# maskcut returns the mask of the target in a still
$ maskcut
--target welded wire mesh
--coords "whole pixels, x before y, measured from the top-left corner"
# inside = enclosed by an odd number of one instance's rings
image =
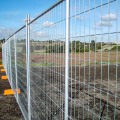
[[[66,17],[66,0],[64,0],[52,7],[35,19],[12,36],[2,45],[2,60],[12,88],[13,89],[19,88],[22,92],[19,94],[14,94],[17,100],[25,119],[40,120],[63,120],[67,116],[69,120],[115,120],[120,120],[120,97],[119,95],[120,91],[119,87],[120,75],[120,17],[119,9],[120,5],[120,0],[70,0],[69,18]],[[65,98],[67,99],[64,88],[68,86],[68,107],[65,103]],[[69,72],[69,83],[65,86],[66,75],[65,71]],[[66,34],[69,39],[69,45],[67,45],[66,38]],[[29,39],[29,32],[28,25],[30,28],[30,45],[28,41]],[[66,68],[65,60],[68,60],[69,64]],[[70,35],[66,29],[69,25],[70,31]],[[69,50],[66,54],[66,46],[69,46]],[[65,107],[68,108],[68,116],[65,111]],[[65,57],[68,53],[69,58]],[[69,22],[67,27],[66,22]],[[30,57],[30,62],[28,58],[28,57]]]
[[[70,0],[71,4],[70,9],[71,14],[70,17],[70,55],[70,66],[69,73],[70,71],[69,88],[69,116],[73,119],[108,119],[106,120],[115,119],[119,119],[120,112],[119,105],[119,91],[118,87],[120,75],[119,60],[120,60],[119,51],[120,39],[118,27],[119,25],[119,15],[118,11],[119,5],[120,0],[99,0],[101,1],[93,0]]]
[[[2,55],[2,59],[4,67],[6,71],[6,75],[8,76],[8,79],[10,83],[11,87],[14,91],[16,91],[19,89],[20,89],[20,94],[19,94],[16,92],[14,94],[17,101],[20,107],[22,112],[25,119],[28,119],[28,111],[27,104],[28,106],[27,97],[27,85],[26,68],[26,32],[25,34],[26,29],[24,28],[18,33],[9,38],[3,45],[2,48],[3,48]]]
[[[9,43],[9,53],[10,57],[9,55],[10,63],[10,73],[11,79],[12,89],[16,89],[16,79],[15,66],[15,47],[14,40],[14,36],[10,38]],[[16,98],[16,93],[15,96]]]
[[[65,87],[64,85],[65,83],[64,78],[65,80],[65,75],[64,71],[65,67],[65,1],[64,1],[50,10],[38,19],[31,24],[30,38],[31,38],[30,42],[31,54],[31,63],[30,61],[31,67],[30,73],[31,75],[31,109],[32,119],[39,119],[44,120],[48,119],[57,120],[64,119],[64,96],[65,98],[64,91]]]
[[[21,107],[23,114],[26,120],[27,118],[28,120],[28,109],[27,104],[28,106],[27,91],[27,79],[26,68],[27,70],[26,61],[26,32],[25,34],[26,30],[25,28],[23,29],[18,33],[16,35],[16,57],[17,65],[16,67],[17,71],[16,75],[17,73],[17,78],[16,78],[18,83],[17,83],[19,90],[20,88],[21,93],[19,94],[18,95],[18,100],[19,104]]]

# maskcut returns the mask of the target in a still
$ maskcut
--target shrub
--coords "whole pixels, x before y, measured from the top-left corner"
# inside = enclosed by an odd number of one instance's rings
[[[116,51],[118,49],[119,52],[120,50],[120,46],[115,46],[110,50],[112,51]]]

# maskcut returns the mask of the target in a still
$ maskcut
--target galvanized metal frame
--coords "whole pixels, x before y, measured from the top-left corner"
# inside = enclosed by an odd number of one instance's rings
[[[69,90],[68,91],[69,87],[69,47],[70,33],[70,21],[69,23],[70,15],[70,0],[66,0],[66,45],[65,43],[66,47],[65,53],[66,51],[65,58],[65,120],[68,120],[68,100],[69,94],[68,96]]]
[[[110,30],[110,25],[108,28],[108,32],[103,32],[102,28],[99,34],[96,28],[93,31],[92,35],[90,31],[91,30],[90,25],[90,19],[91,11],[93,11],[94,16],[96,15],[96,11],[99,7],[101,9],[100,14],[103,15],[102,8],[107,5],[108,7],[108,14],[110,14],[110,4],[116,2],[116,7],[116,13],[118,17],[118,0],[109,0],[105,3],[101,0],[100,5],[96,6],[96,0],[92,1],[94,2],[93,9],[90,5],[90,0],[89,1],[89,7],[86,11],[85,6],[85,0],[79,1],[80,6],[84,7],[83,11],[79,7],[79,13],[77,13],[77,0],[73,1],[74,0],[60,0],[55,4],[31,21],[29,15],[27,15],[26,20],[26,25],[23,26],[9,37],[6,41],[2,46],[3,51],[2,53],[3,59],[2,59],[4,66],[7,70],[6,72],[9,78],[10,84],[13,89],[12,76],[12,72],[11,65],[12,67],[11,54],[11,47],[12,36],[14,39],[15,57],[15,63],[16,85],[16,89],[18,89],[18,84],[17,51],[17,47],[16,43],[17,39],[16,35],[22,30],[26,27],[26,34],[25,32],[26,38],[25,44],[26,50],[25,54],[26,56],[26,62],[27,94],[27,108],[28,112],[27,114],[27,118],[24,116],[26,120],[31,120],[35,114],[38,118],[51,119],[59,119],[59,113],[61,118],[66,120],[70,119],[72,120],[76,119],[76,113],[80,113],[80,109],[78,107],[76,112],[76,102],[82,109],[82,115],[78,114],[78,118],[82,117],[82,119],[86,119],[84,115],[87,110],[87,117],[89,118],[91,113],[93,114],[92,119],[96,119],[96,117],[101,120],[104,119],[109,119],[109,98],[111,95],[109,94],[110,88],[110,51],[107,52],[108,66],[107,92],[104,91],[102,87],[103,81],[102,76],[103,78],[103,52],[101,49],[100,56],[101,60],[100,61],[100,73],[101,77],[100,84],[100,88],[95,87],[97,83],[96,80],[97,76],[96,75],[97,62],[96,41],[95,44],[94,58],[93,62],[94,66],[94,71],[93,86],[91,85],[90,80],[91,75],[90,72],[93,65],[91,64],[90,51],[88,55],[89,57],[88,65],[89,73],[88,71],[89,77],[86,83],[86,51],[85,53],[86,38],[90,39],[89,40],[89,52],[91,49],[90,42],[92,36],[96,40],[97,36],[101,36],[101,48],[103,45],[103,35],[107,35],[108,42],[108,46],[110,46],[110,34],[116,34],[116,39],[118,43],[119,36],[118,35],[120,32],[117,25],[118,24],[118,18],[116,21],[116,30],[112,32]],[[42,36],[41,41],[47,40],[47,46],[54,46],[54,48],[52,47],[52,51],[59,49],[60,46],[65,39],[65,46],[62,47],[65,48],[65,55],[61,55],[60,51],[56,52],[51,52],[50,54],[44,53],[42,54],[43,59],[39,59],[41,65],[39,69],[37,69],[41,75],[31,70],[33,62],[31,60],[31,56],[32,52],[31,48],[32,42],[30,38],[30,34],[32,30],[30,30],[30,26],[34,24],[34,22],[40,19],[46,21],[50,18],[46,15],[49,14],[51,20],[55,21],[56,19],[57,9],[60,8],[61,9],[65,5],[66,11],[65,15],[67,16],[62,20],[62,14],[60,20],[55,23],[51,23],[52,25],[47,25],[46,27],[42,27],[37,30],[47,31],[50,35],[47,37],[51,39],[51,43],[48,43],[48,39]],[[116,77],[115,75],[116,83],[116,91],[114,95],[114,109],[114,120],[116,120],[116,114],[119,109],[117,106],[118,92],[117,94],[118,88],[118,62],[119,57],[118,53],[118,45],[117,43],[116,54],[116,59],[115,63],[116,67]],[[71,53],[70,46],[72,51],[73,40],[75,40],[75,50],[76,48],[76,42],[77,42],[76,38],[83,41],[84,47],[83,62],[81,62],[81,52],[79,54],[79,58],[77,58],[77,53]],[[55,29],[55,30],[51,35],[51,31],[49,29],[50,26],[54,25],[57,26],[64,21],[66,22],[65,26],[65,30],[63,34],[65,34],[65,38],[60,38],[64,40],[60,43],[55,39],[57,39],[56,35],[62,34],[59,29]],[[33,101],[37,97],[40,101],[40,103],[35,102],[37,108],[41,113],[42,118],[38,114],[34,113]],[[99,114],[96,114],[96,110],[95,106],[98,99],[95,94],[98,89],[100,94],[99,110]],[[76,18],[74,21],[74,18],[79,15],[83,16],[84,19],[83,24],[83,28],[81,28],[81,17],[80,20],[80,24],[78,24]],[[102,107],[102,92],[105,92],[107,94],[106,103]],[[88,34],[84,33],[86,32],[86,13],[89,13],[88,17],[89,21],[88,22],[89,26]],[[79,74],[77,77],[77,61],[83,64],[83,71],[81,71],[81,65],[78,65],[79,69]],[[51,62],[56,63],[55,65],[47,66],[47,60],[51,58],[48,57],[52,57]],[[40,90],[41,93],[38,97],[37,94],[31,85],[31,84]],[[36,80],[38,80],[36,83],[30,80],[32,75],[38,77]],[[91,95],[93,98],[93,107],[94,108],[90,109],[90,99]],[[76,34],[77,24],[80,28],[80,35]],[[85,105],[85,97],[87,93],[88,100],[88,105]],[[17,93],[16,99],[23,113],[22,107],[19,102]],[[39,79],[43,82],[41,86],[37,85],[37,82],[39,82]],[[103,119],[103,112],[106,106],[106,114]],[[73,10],[74,8],[74,13],[72,16],[71,7],[74,4]],[[83,100],[77,102],[75,101],[77,97]],[[96,17],[93,17],[93,22],[95,25],[96,21]],[[93,96],[89,93],[91,88],[93,91]],[[50,87],[49,93],[47,90],[48,84]],[[61,5],[64,1],[67,3],[62,6]],[[48,75],[50,77],[49,80],[45,77]],[[47,98],[51,103],[51,105],[48,103]],[[83,76],[81,78],[81,72],[83,72]],[[61,89],[64,85],[64,90],[62,91]],[[64,59],[62,62],[58,59]],[[83,89],[80,91],[82,85]],[[40,105],[41,109],[37,106]],[[108,21],[110,23],[110,17]],[[78,51],[80,52],[80,46]],[[63,64],[65,59],[65,65]],[[85,92],[86,89],[88,89],[86,93]],[[55,97],[55,93],[59,93],[56,95]],[[71,26],[74,24],[76,26]],[[57,43],[56,47],[54,45]],[[79,80],[76,78],[79,77]],[[65,78],[63,82],[64,76]],[[50,114],[47,112],[51,112]],[[102,19],[101,22],[102,25]],[[33,97],[30,96],[33,95]],[[82,33],[83,30],[83,35]],[[78,84],[78,89],[77,87]],[[70,91],[70,96],[69,94]],[[43,107],[43,112],[42,110]]]

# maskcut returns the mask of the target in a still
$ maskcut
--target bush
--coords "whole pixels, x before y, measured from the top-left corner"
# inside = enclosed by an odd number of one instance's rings
[[[71,52],[89,52],[89,46],[85,43],[83,43],[79,41],[72,41],[72,48]],[[71,46],[70,45],[70,47],[71,47]],[[84,49],[85,49],[85,50],[84,51]]]
[[[51,45],[47,47],[46,48],[46,53],[64,53],[65,51],[65,45],[55,44],[56,45]]]
[[[0,48],[0,52],[2,52],[2,48]]]
[[[120,50],[120,46],[115,46],[110,50],[112,51],[116,51],[118,49],[119,52]]]

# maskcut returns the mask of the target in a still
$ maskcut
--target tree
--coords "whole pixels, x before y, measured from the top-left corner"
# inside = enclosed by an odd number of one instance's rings
[[[47,48],[46,46],[46,53],[64,53],[65,51],[65,44],[59,45],[61,44],[57,44],[53,45],[49,45]]]
[[[3,44],[5,42],[5,38],[4,38],[0,40]]]
[[[95,52],[95,42],[96,41],[92,40],[90,46],[91,50]]]
[[[72,52],[80,52],[80,43],[81,45],[80,41],[72,41]]]
[[[89,52],[89,46],[85,44],[87,43],[83,43],[79,41],[72,41],[71,45],[72,43],[72,48],[71,52]]]

